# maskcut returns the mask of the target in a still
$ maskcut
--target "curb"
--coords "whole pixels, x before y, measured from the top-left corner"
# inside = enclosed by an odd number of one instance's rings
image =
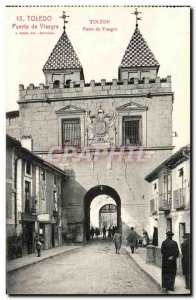
[[[69,251],[74,251],[80,248],[81,247],[83,246],[79,246],[76,248],[72,249],[68,249],[60,253],[58,253],[51,255],[47,257],[42,257],[42,259],[37,261],[31,262],[25,265],[17,267],[14,269],[6,271],[7,274],[15,271],[20,270],[22,269],[30,266],[41,262],[46,260],[47,259],[54,257],[55,257],[64,253],[71,252]]]
[[[131,255],[129,251],[124,247],[123,247],[126,252],[133,261],[140,269],[141,270],[161,289],[159,290],[162,290],[162,286],[161,283],[160,283],[149,273],[144,269],[141,266]],[[162,292],[164,296],[165,295],[181,296],[186,295],[184,296],[189,296],[192,294],[187,293],[187,294],[185,293],[179,294],[171,291],[167,291],[167,293]]]
[[[125,247],[122,248],[124,248],[126,252],[133,261],[140,269],[141,270],[156,284],[160,289],[162,288],[161,284],[151,275],[145,270],[143,269],[139,263],[137,263],[137,261],[133,258]]]

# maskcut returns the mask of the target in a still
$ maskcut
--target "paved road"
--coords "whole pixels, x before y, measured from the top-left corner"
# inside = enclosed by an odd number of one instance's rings
[[[158,287],[149,279],[145,273],[138,268],[125,251],[122,248],[120,255],[116,254],[114,250],[114,245],[110,242],[106,241],[92,241],[87,245],[72,252],[62,254],[26,268],[14,272],[8,275],[7,280],[8,293],[13,294],[97,294],[159,294],[161,293]]]

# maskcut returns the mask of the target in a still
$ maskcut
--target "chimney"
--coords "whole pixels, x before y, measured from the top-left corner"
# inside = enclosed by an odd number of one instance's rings
[[[22,136],[21,142],[22,146],[23,147],[29,150],[29,151],[33,151],[33,140],[31,135],[27,136]]]

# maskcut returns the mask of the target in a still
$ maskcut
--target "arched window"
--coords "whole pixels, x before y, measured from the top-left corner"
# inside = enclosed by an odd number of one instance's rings
[[[53,84],[54,89],[55,88],[59,88],[60,86],[60,81],[59,80],[55,80]]]
[[[66,81],[66,85],[70,85],[71,80],[69,79],[67,80]]]

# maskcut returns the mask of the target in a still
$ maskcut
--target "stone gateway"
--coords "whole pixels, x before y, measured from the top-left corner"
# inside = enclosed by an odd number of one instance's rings
[[[31,135],[33,142],[33,152],[63,170],[69,176],[62,188],[62,230],[70,231],[74,228],[77,242],[82,242],[89,238],[90,222],[90,205],[94,198],[100,195],[105,195],[114,199],[117,209],[117,223],[122,233],[123,240],[125,240],[132,225],[138,234],[142,235],[142,228],[148,229],[150,188],[144,177],[158,165],[171,155],[172,145],[172,107],[174,97],[171,86],[171,76],[162,79],[158,76],[159,64],[136,24],[133,34],[121,61],[118,71],[118,78],[108,82],[104,79],[99,82],[91,80],[88,84],[85,80],[83,67],[66,32],[65,28],[44,66],[45,82],[36,87],[31,83],[27,88],[20,84],[19,89],[19,115],[14,118],[10,118],[7,127],[7,133],[19,139],[23,136]],[[70,159],[63,151],[74,152],[75,158],[80,158],[84,150],[90,159]],[[131,152],[131,159],[126,159]]]

